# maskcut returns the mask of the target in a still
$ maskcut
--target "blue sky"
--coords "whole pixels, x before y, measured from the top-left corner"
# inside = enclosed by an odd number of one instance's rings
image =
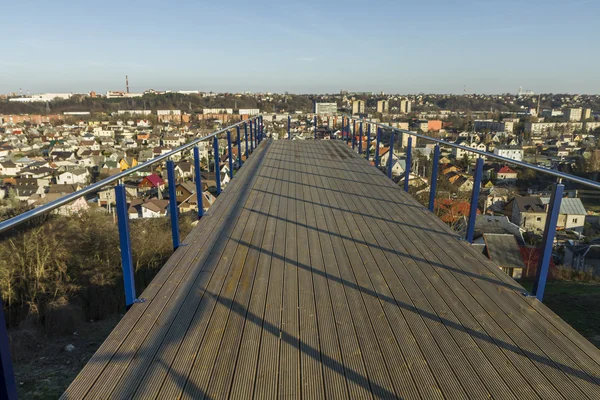
[[[1,21],[0,94],[23,89],[32,93],[52,91],[73,92],[124,90],[124,75],[129,75],[131,91],[158,89],[217,91],[267,91],[305,93],[327,93],[341,90],[404,93],[462,93],[466,86],[467,92],[488,93],[516,92],[520,86],[538,92],[600,93],[600,55],[598,51],[600,0],[423,0],[419,1],[389,0],[356,1],[352,0],[256,1],[168,1],[106,0],[93,2],[77,0],[18,0],[4,3]]]

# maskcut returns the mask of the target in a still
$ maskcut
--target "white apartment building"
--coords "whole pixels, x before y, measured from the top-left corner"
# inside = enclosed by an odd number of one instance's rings
[[[354,100],[352,103],[352,114],[361,114],[365,113],[365,101],[361,100]]]
[[[565,119],[568,121],[581,121],[582,117],[582,108],[578,107],[580,108],[570,108],[566,109],[565,113]]]
[[[379,100],[377,103],[377,112],[380,113],[388,113],[389,111],[389,101],[385,100]]]
[[[474,127],[476,131],[480,131],[487,130],[491,132],[504,132],[513,133],[514,129],[514,121],[505,121],[499,122],[501,121],[485,120],[476,120],[474,123]]]
[[[400,101],[400,113],[405,114],[407,114],[411,112],[411,101],[407,99],[405,99]]]
[[[523,157],[523,150],[521,146],[496,146],[494,149],[494,154],[500,156],[512,159],[518,161],[522,161]]]
[[[239,109],[238,111],[239,115],[249,115],[249,116],[261,114],[259,109]]]
[[[583,124],[580,122],[535,122],[537,123],[529,122],[525,122],[525,131],[532,134],[540,134],[551,131],[564,129],[566,133],[567,132],[572,132],[576,130],[581,130]]]
[[[323,103],[315,102],[314,105],[314,113],[320,115],[324,114],[331,115],[336,114],[338,110],[337,107],[337,103]]]
[[[207,109],[203,109],[203,114],[233,114],[233,109],[231,108],[205,108]]]

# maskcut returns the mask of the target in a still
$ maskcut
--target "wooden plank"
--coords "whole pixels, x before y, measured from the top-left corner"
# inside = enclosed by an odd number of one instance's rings
[[[251,214],[251,218],[256,217],[253,228],[250,222],[250,229],[254,229],[250,242],[240,242],[232,264],[243,263],[243,273],[238,285],[225,330],[221,335],[220,347],[216,351],[213,371],[204,397],[219,399],[228,397],[236,360],[238,353],[253,287],[255,283],[255,276],[261,251],[267,220],[266,214],[269,209],[273,196],[265,194],[265,189],[274,184],[264,179],[259,176],[253,189],[258,194],[255,203],[244,205]],[[197,394],[191,392],[191,398],[200,398]],[[202,357],[201,364],[206,363],[206,357]],[[196,365],[197,369],[205,369],[202,365]],[[254,207],[257,207],[259,212],[253,212]],[[209,324],[209,329],[213,329]]]
[[[325,347],[329,352],[328,356],[321,355],[324,360],[325,376],[328,376],[328,380],[334,382],[339,370],[343,368],[350,399],[372,398],[371,389],[373,385],[369,380],[366,367],[355,326],[352,322],[352,317],[350,309],[339,274],[338,266],[333,249],[333,245],[325,221],[325,209],[324,204],[321,200],[321,194],[315,188],[313,171],[314,165],[309,164],[307,178],[309,183],[306,185],[310,190],[312,204],[324,265],[317,263],[313,264],[315,273],[320,277],[324,277],[328,287],[331,301],[334,325],[340,348],[340,354],[335,350],[335,338],[331,337],[328,342],[329,346]],[[325,291],[325,283],[323,279],[317,279],[318,287]],[[330,336],[334,334],[333,328],[331,328]]]
[[[281,332],[283,294],[284,264],[283,257],[275,257],[275,255],[281,255],[285,253],[286,231],[286,224],[285,220],[288,210],[288,199],[280,198],[277,214],[276,233],[273,249],[273,257],[271,261],[271,272],[265,309],[265,316],[263,322],[263,329],[261,333],[261,342],[257,367],[255,389],[253,397],[259,399],[263,398],[268,399],[277,397],[279,385],[278,373],[279,369],[280,337],[275,335]],[[277,180],[274,191],[278,193],[287,193],[289,189],[289,171],[284,170],[280,179]],[[290,341],[289,337],[283,339]],[[278,147],[273,151],[279,151]]]
[[[347,253],[346,246],[351,245],[342,239],[337,226],[336,219],[340,216],[336,216],[332,209],[325,207],[324,212],[326,227],[326,231],[330,237],[338,269],[330,275],[342,283],[352,318],[351,322],[355,327],[361,351],[365,360],[365,365],[372,391],[374,396],[380,398],[395,398],[396,394],[381,349],[380,344],[365,305],[352,271],[351,261],[352,255]],[[310,176],[317,179],[317,192],[322,193],[321,201],[326,201],[329,191],[319,181],[320,177]],[[385,337],[381,340],[390,340]]]
[[[295,198],[296,188],[295,180],[297,174],[293,167],[294,149],[294,143],[285,146],[285,156],[291,160],[287,164],[289,171],[288,177],[289,181],[287,192],[292,199],[287,199],[288,207],[286,217],[286,227],[284,261],[284,276],[281,337],[288,340],[281,340],[280,349],[279,378],[279,398],[300,398],[299,379],[299,341],[298,288],[298,271],[297,267],[298,249],[296,226],[295,222],[297,203]]]
[[[268,194],[272,197],[259,260],[258,270],[246,319],[234,376],[230,394],[230,399],[245,399],[252,398],[254,388],[260,343],[267,296],[267,290],[270,280],[272,252],[276,234],[276,221],[275,216],[279,207],[279,197],[274,192],[277,179],[269,179]],[[263,168],[260,172],[261,177],[277,178],[283,171],[275,168]],[[271,153],[264,163],[268,164]],[[256,211],[253,205],[251,211]]]
[[[313,237],[313,242],[316,247],[311,248],[307,222],[309,218],[314,221],[314,215],[307,215],[314,210],[306,208],[304,199],[311,195],[304,184],[307,179],[306,166],[298,162],[301,158],[302,152],[299,157],[293,157],[294,167],[297,172],[296,180],[299,184],[295,187],[296,207],[295,223],[297,230],[297,264],[299,296],[299,316],[301,383],[301,398],[306,399],[320,399],[325,397],[323,369],[322,368],[323,360],[320,356],[323,352],[320,347],[319,332],[313,275],[311,260],[322,263],[322,258],[318,252],[321,247],[314,242],[317,238]],[[333,392],[331,397],[347,397],[347,391],[344,385],[337,388],[339,393]]]

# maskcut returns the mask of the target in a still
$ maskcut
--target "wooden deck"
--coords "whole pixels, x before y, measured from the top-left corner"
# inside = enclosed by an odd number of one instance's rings
[[[455,234],[399,187],[339,141],[264,141],[208,212],[142,295],[148,301],[133,306],[64,394],[63,399],[162,398],[166,399],[383,398],[424,399],[462,398],[549,399],[600,399],[600,351],[535,299],[524,297],[520,286]]]

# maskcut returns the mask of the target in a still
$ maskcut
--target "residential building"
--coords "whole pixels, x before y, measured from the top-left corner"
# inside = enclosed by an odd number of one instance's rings
[[[494,149],[494,154],[500,156],[512,159],[518,161],[522,161],[523,157],[523,148],[520,146],[496,146]]]
[[[412,125],[412,129],[413,131],[417,131],[428,132],[429,128],[428,121],[426,120],[416,120],[418,121],[414,121]]]
[[[181,110],[157,110],[157,113],[158,121],[161,122],[181,123],[181,117],[182,115]]]
[[[531,196],[517,196],[506,205],[505,209],[510,215],[511,221],[528,231],[539,232],[543,232],[545,227],[549,198],[545,197]],[[557,230],[571,230],[579,232],[583,231],[586,212],[585,208],[579,198],[562,198],[557,225]]]
[[[141,205],[142,214],[142,218],[157,218],[162,217],[167,215],[167,209],[169,204],[168,200],[151,199]]]
[[[408,114],[411,113],[411,101],[407,99],[404,99],[400,100],[400,113],[404,114]]]
[[[484,131],[495,132],[504,132],[513,133],[514,129],[514,121],[504,121],[482,120],[474,120],[474,129],[480,132]]]
[[[57,176],[56,180],[58,185],[75,184],[81,184],[86,185],[89,179],[89,171],[85,168],[79,168],[71,171],[67,171],[62,173]]]
[[[507,166],[503,166],[503,167],[499,169],[497,173],[495,175],[496,180],[508,183],[512,183],[516,182],[518,173]]]
[[[525,127],[524,125],[525,132],[530,133],[533,135],[537,135],[552,131],[563,131],[566,133],[570,133],[576,130],[581,130],[583,125],[581,122],[525,122]]]
[[[354,100],[352,103],[352,114],[364,114],[365,112],[365,101],[361,100]]]
[[[389,111],[389,101],[387,100],[379,100],[377,103],[377,112],[380,113],[388,113]]]
[[[567,244],[565,247],[564,265],[577,270],[586,271],[591,271],[593,276],[600,276],[600,244]]]
[[[583,108],[582,112],[582,116],[581,120],[584,121],[585,121],[591,118],[591,116],[592,110],[589,108]]]
[[[483,237],[485,244],[485,252],[489,259],[493,261],[497,266],[514,279],[520,279],[523,274],[524,263],[522,259],[518,242],[513,234],[484,233]]]
[[[239,115],[246,115],[251,116],[260,114],[260,110],[258,109],[239,109],[238,111]]]
[[[567,121],[581,121],[582,119],[582,108],[578,107],[580,108],[567,108],[564,113],[566,122]]]
[[[314,112],[315,114],[324,115],[332,115],[336,114],[338,110],[337,107],[337,103],[326,103],[314,102]]]
[[[233,114],[233,109],[231,108],[207,108],[202,110],[203,114]]]

